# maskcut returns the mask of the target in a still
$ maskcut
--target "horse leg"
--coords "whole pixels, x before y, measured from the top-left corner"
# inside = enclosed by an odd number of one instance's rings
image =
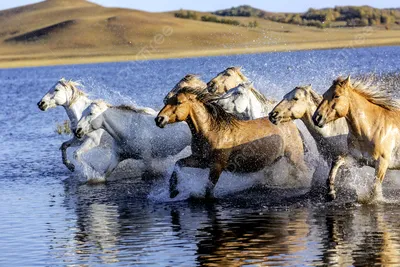
[[[200,168],[206,167],[202,161],[202,159],[193,155],[190,156],[179,160],[175,163],[175,167],[173,172],[169,180],[169,186],[170,198],[174,198],[179,194],[179,190],[177,188],[178,183],[177,168],[187,167]]]
[[[329,174],[327,182],[328,190],[329,190],[328,193],[329,200],[333,200],[336,199],[336,194],[335,187],[334,185],[336,176],[339,169],[345,162],[345,158],[342,156],[338,156],[337,158],[333,160]]]
[[[206,195],[205,193],[206,198],[210,198],[213,197],[213,191],[219,179],[222,172],[226,167],[228,162],[228,156],[223,153],[219,153],[213,157],[212,164],[210,167],[210,172],[209,176],[210,184],[207,186],[206,191]]]
[[[86,139],[80,147],[75,151],[73,155],[74,159],[78,161],[80,164],[85,165],[87,165],[81,159],[83,154],[86,153],[98,145],[92,138],[88,137]]]
[[[113,152],[111,156],[110,162],[106,170],[105,175],[105,179],[107,179],[115,169],[121,161],[121,157],[120,156],[117,152]]]
[[[388,160],[381,156],[377,161],[376,163],[375,170],[375,182],[373,190],[372,188],[371,198],[374,200],[381,200],[383,199],[382,188],[382,183],[389,165],[389,160]]]
[[[67,155],[67,148],[72,147],[78,146],[83,143],[82,142],[82,141],[75,137],[73,137],[73,138],[63,143],[60,148],[62,155],[62,160],[64,165],[72,172],[76,171],[75,170],[75,166],[68,160]]]

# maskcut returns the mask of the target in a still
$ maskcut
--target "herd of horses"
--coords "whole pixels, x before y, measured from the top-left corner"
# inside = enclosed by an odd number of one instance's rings
[[[108,178],[120,162],[126,159],[144,160],[146,166],[151,166],[151,161],[177,155],[187,148],[191,147],[191,155],[178,160],[169,181],[170,198],[175,198],[179,194],[177,170],[186,167],[209,169],[209,181],[205,195],[210,198],[222,172],[249,173],[259,171],[272,165],[282,158],[286,159],[294,171],[293,177],[303,175],[308,169],[304,159],[305,148],[303,136],[293,120],[301,120],[315,141],[319,152],[331,166],[328,179],[328,198],[336,199],[335,178],[341,166],[348,168],[354,164],[375,167],[375,183],[371,192],[371,200],[379,200],[383,198],[381,185],[388,169],[400,169],[400,103],[385,90],[356,80],[340,77],[333,81],[332,85],[322,96],[314,91],[310,85],[297,87],[285,95],[279,103],[266,97],[254,88],[238,67],[229,67],[206,84],[197,75],[188,74],[163,98],[164,106],[158,113],[150,108],[141,108],[125,105],[113,106],[101,100],[91,100],[79,87],[79,83],[60,79],[37,104],[42,111],[59,106],[63,106],[71,122],[74,137],[61,145],[63,162],[70,171],[75,171],[75,166],[68,158],[66,151],[68,147],[78,147],[72,156],[81,164],[86,164],[82,159],[82,155],[102,143],[106,135],[112,136],[112,156],[104,174],[104,179]]]

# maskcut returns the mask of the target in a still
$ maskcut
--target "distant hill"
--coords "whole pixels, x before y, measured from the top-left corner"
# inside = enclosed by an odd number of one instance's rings
[[[214,14],[221,16],[233,16],[256,17],[283,23],[289,23],[291,24],[324,27],[337,26],[348,26],[352,27],[357,26],[363,26],[384,25],[388,26],[395,23],[400,24],[400,8],[384,9],[380,9],[367,6],[338,6],[333,8],[315,9],[310,8],[306,13],[274,13],[268,12],[246,5],[243,6],[235,7],[214,12]]]
[[[108,8],[83,0],[49,0],[7,10],[0,11],[0,67],[46,65],[97,62],[177,57],[202,56],[273,51],[287,51],[303,49],[316,49],[348,46],[357,34],[363,33],[363,29],[320,29],[313,27],[301,27],[293,24],[276,22],[271,18],[275,15],[288,18],[289,14],[271,13],[249,7],[230,9],[231,13],[219,11],[214,14],[210,13],[184,10],[160,13],[154,13],[122,8]],[[395,25],[388,31],[382,26],[376,25],[373,30],[373,34],[365,35],[367,39],[356,44],[357,46],[388,45],[400,44],[400,25]],[[342,16],[346,11],[339,11]],[[231,18],[226,15],[236,15]]]

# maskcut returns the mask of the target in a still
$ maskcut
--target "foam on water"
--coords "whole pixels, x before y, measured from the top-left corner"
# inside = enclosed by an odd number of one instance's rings
[[[239,173],[223,172],[219,180],[214,189],[214,197],[219,198],[225,198],[233,194],[255,187],[260,186],[270,188],[277,188],[281,189],[288,188],[304,188],[310,186],[311,181],[312,169],[307,173],[299,175],[293,175],[295,168],[291,167],[284,158],[273,165],[255,173]],[[203,198],[207,187],[209,183],[209,168],[205,169],[184,167],[175,169],[178,177],[178,189],[180,193],[175,199],[169,199],[169,178],[173,171],[169,171],[162,185],[157,185],[147,197],[151,200],[159,202],[180,201],[185,200],[192,197],[197,198]]]

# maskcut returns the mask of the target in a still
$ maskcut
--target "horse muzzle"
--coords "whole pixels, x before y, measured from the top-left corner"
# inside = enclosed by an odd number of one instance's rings
[[[37,103],[38,108],[43,111],[45,111],[47,108],[47,104],[45,102],[41,101]]]
[[[169,121],[168,117],[164,116],[158,116],[155,118],[155,122],[158,127],[163,128],[167,125],[165,124],[168,124],[168,119]]]
[[[79,139],[81,139],[84,135],[83,130],[82,128],[78,128],[74,131],[74,135]]]
[[[323,128],[325,124],[325,120],[321,114],[317,113],[315,113],[312,118],[313,121],[315,125],[321,128]]]
[[[280,121],[279,112],[275,111],[274,112],[270,112],[269,115],[269,119],[273,124],[278,125]]]

